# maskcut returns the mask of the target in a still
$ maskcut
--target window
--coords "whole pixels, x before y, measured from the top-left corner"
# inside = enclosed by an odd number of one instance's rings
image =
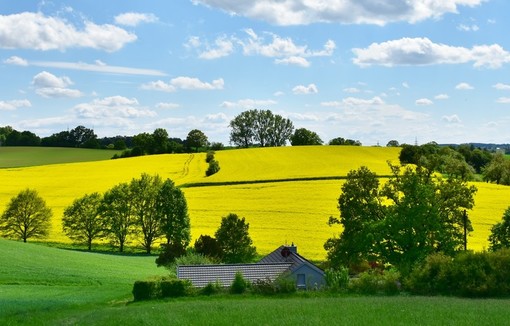
[[[297,286],[300,288],[302,288],[306,287],[306,279],[305,274],[297,274]]]

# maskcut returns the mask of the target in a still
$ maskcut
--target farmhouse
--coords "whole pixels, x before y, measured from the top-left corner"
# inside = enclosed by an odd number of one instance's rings
[[[289,246],[281,246],[256,263],[248,264],[227,264],[205,265],[182,265],[177,267],[177,277],[180,279],[187,279],[196,287],[203,287],[210,283],[218,282],[225,287],[232,285],[236,272],[241,272],[244,278],[252,282],[269,279],[273,281],[279,276],[284,274],[295,280],[297,287],[301,289],[320,287],[325,284],[324,272],[319,268],[297,253],[297,247],[293,245]]]

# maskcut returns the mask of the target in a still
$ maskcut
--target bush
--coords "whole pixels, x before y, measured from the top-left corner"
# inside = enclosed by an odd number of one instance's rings
[[[206,176],[210,176],[216,173],[220,170],[219,162],[213,159],[209,163],[208,169],[206,171]]]
[[[230,292],[234,294],[240,294],[245,293],[249,285],[249,281],[245,280],[241,272],[239,271],[235,273],[235,277],[232,284],[231,283]]]
[[[210,147],[211,149],[216,151],[217,150],[223,150],[225,147],[223,143],[219,142],[215,142],[211,143]]]
[[[188,280],[173,279],[171,280],[165,280],[160,282],[161,296],[162,298],[171,297],[179,297],[186,296],[189,292],[192,286]]]
[[[264,279],[257,279],[252,285],[252,289],[254,293],[264,295],[271,295],[275,294],[277,290],[273,281],[267,277]]]
[[[194,249],[196,252],[201,254],[214,260],[220,260],[222,253],[222,251],[217,240],[209,235],[202,235],[194,242]]]
[[[350,277],[349,276],[349,269],[345,267],[341,267],[337,270],[331,269],[327,269],[325,272],[325,276],[326,284],[329,289],[333,291],[337,291],[346,290],[348,286]]]
[[[213,151],[208,151],[206,155],[206,163],[210,163],[213,159],[214,161],[214,156],[215,152]]]
[[[158,293],[159,288],[158,283],[157,281],[136,281],[134,284],[132,292],[134,297],[134,301],[138,301],[147,300],[151,299],[156,298],[160,295]]]
[[[436,253],[428,256],[425,260],[414,267],[405,281],[405,285],[406,289],[415,294],[426,295],[434,295],[441,294],[446,295],[451,293],[450,272],[452,268],[453,259],[441,253]]]
[[[223,288],[219,281],[217,281],[213,283],[212,282],[208,283],[205,287],[200,290],[200,294],[206,295],[208,296],[223,292]]]
[[[276,293],[287,294],[296,292],[297,288],[296,285],[296,281],[288,276],[284,274],[277,277],[274,282],[276,291]]]
[[[163,248],[158,257],[155,261],[158,267],[163,266],[167,266],[171,264],[178,258],[186,254],[186,250],[182,245],[177,243],[178,244],[165,244],[161,245],[162,247]]]
[[[367,271],[359,274],[358,278],[351,280],[348,287],[350,291],[360,294],[375,294],[394,295],[400,293],[401,289],[401,285],[399,280],[400,276],[399,272],[394,270],[385,270],[381,272]]]

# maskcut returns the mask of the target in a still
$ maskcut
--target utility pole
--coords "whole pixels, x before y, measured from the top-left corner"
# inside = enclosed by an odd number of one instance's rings
[[[464,243],[464,251],[467,251],[467,213],[465,209],[463,212],[463,219],[464,235],[464,239],[463,237]]]

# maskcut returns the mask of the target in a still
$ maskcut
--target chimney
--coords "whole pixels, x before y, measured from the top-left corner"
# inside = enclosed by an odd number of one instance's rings
[[[293,242],[291,245],[292,246],[287,246],[287,247],[290,251],[291,252],[297,254],[297,248],[294,244]]]

